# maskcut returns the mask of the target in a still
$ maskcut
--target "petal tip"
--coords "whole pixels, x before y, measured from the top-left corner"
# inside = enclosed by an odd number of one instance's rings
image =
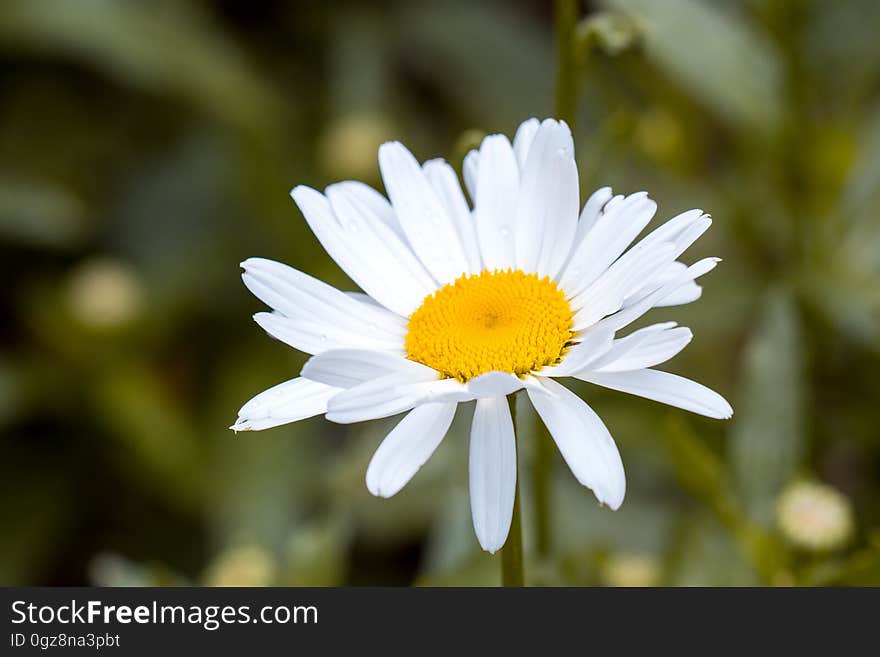
[[[376,481],[376,477],[372,476],[369,467],[368,469],[366,479],[366,485],[369,492],[374,496],[383,499],[388,499],[394,496],[400,490],[390,490],[383,485],[381,481]]]
[[[385,141],[379,146],[378,155],[380,161],[384,158],[409,152],[407,148],[398,140]]]

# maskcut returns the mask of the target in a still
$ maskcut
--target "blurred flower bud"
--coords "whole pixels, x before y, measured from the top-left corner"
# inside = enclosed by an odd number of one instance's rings
[[[320,163],[328,175],[334,178],[367,179],[376,179],[378,172],[377,157],[379,145],[392,138],[393,130],[389,122],[379,116],[366,113],[356,113],[339,118],[332,122],[321,137],[318,146],[318,155]]]
[[[782,493],[777,503],[777,522],[783,534],[793,543],[805,549],[815,551],[829,551],[844,546],[852,535],[854,528],[853,514],[849,500],[835,489],[824,484],[812,482],[799,482],[791,485]]]
[[[94,556],[88,566],[88,574],[91,585],[105,587],[134,586],[153,586],[157,584],[150,575],[148,568],[128,560],[117,554],[109,552],[103,552]]]
[[[641,43],[645,31],[643,26],[637,18],[631,15],[614,12],[600,12],[583,19],[576,29],[575,40],[578,55],[582,60],[594,46],[609,56],[617,56],[635,47]]]
[[[660,564],[654,556],[648,554],[628,553],[618,553],[607,556],[603,561],[600,571],[600,577],[605,585],[617,587],[649,587],[658,585],[660,578]]]
[[[241,545],[226,550],[219,554],[208,567],[204,580],[205,585],[216,587],[242,587],[249,586],[258,587],[271,585],[274,581],[276,569],[274,560],[267,551],[256,545]]]
[[[112,329],[130,322],[139,312],[142,301],[142,291],[140,283],[131,268],[123,262],[109,258],[94,258],[79,264],[70,274],[67,282],[66,299],[70,312],[76,320],[85,326],[94,329]]]

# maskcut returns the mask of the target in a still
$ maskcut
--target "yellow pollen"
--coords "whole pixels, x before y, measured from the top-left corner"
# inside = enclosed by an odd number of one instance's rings
[[[405,343],[408,358],[434,368],[448,378],[455,378],[463,382],[490,371],[502,371],[521,375],[559,362],[572,336],[572,311],[563,293],[549,277],[540,278],[536,275],[513,270],[497,271],[473,275],[464,275],[427,297],[410,318]]]

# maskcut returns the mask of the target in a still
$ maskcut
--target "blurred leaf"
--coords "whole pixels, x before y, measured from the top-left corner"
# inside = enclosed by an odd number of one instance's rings
[[[474,533],[470,510],[469,498],[465,490],[453,489],[446,497],[442,510],[438,513],[430,530],[420,567],[424,577],[430,578],[433,573],[451,572],[464,563],[473,559],[479,548]]]
[[[0,428],[4,428],[21,413],[25,404],[26,391],[23,369],[20,365],[4,355],[0,353]]]
[[[673,519],[673,512],[664,501],[656,498],[650,489],[640,494],[637,483],[630,487],[636,490],[628,490],[625,504],[617,511],[600,506],[593,495],[575,480],[565,464],[556,459],[555,477],[553,489],[553,542],[561,554],[581,553],[589,549],[608,549],[651,552],[661,549]],[[628,460],[627,471],[632,476],[633,460]],[[524,522],[529,523],[528,507],[526,505]],[[528,504],[529,498],[527,492],[523,494]]]
[[[407,3],[391,35],[399,44],[400,53],[407,64],[436,85],[471,116],[477,125],[515,125],[528,115],[547,113],[552,88],[552,47],[546,31],[539,29],[537,22],[515,13],[502,10],[503,4],[462,2],[432,3]]]
[[[880,586],[880,545],[873,545],[856,552],[844,558],[830,559],[814,564],[807,569],[802,578],[802,584],[808,586]]]
[[[845,190],[843,200],[843,211],[850,222],[856,219],[869,219],[876,222],[877,202],[880,198],[880,107],[874,106],[868,114],[868,119],[861,128],[857,139],[859,154]]]
[[[287,547],[287,564],[281,576],[283,586],[339,586],[345,583],[347,572],[349,544],[351,536],[349,519],[346,514],[336,514],[319,523],[297,527],[290,536]]]
[[[799,290],[810,305],[844,336],[854,343],[876,350],[880,349],[880,251],[876,247],[880,238],[880,223],[864,221],[850,227],[835,235],[837,243],[830,247],[825,246],[818,261],[804,267],[800,273]]]
[[[68,480],[54,467],[47,467],[44,462],[41,468],[29,467],[25,470],[17,468],[15,473],[4,471],[0,481],[0,497],[4,502],[0,507],[0,523],[7,530],[0,533],[0,581],[4,586],[21,585],[33,585],[41,580],[40,572],[47,567],[51,568],[70,524],[72,513],[76,504],[76,498]],[[16,442],[25,442],[27,436],[12,438]],[[11,466],[15,462],[4,456],[5,465]]]
[[[498,559],[487,553],[481,551],[471,558],[449,570],[443,570],[423,575],[415,581],[416,586],[432,587],[443,586],[496,587],[500,585],[500,564]],[[530,577],[526,572],[526,578]]]
[[[172,93],[212,114],[236,125],[260,129],[275,121],[280,102],[247,64],[237,46],[209,16],[201,11],[197,3],[147,2],[104,0],[14,0],[0,4],[0,49],[77,58],[126,83],[151,91]]]
[[[731,467],[736,486],[753,518],[768,526],[772,523],[775,499],[799,463],[805,451],[804,402],[803,378],[804,360],[800,321],[795,304],[787,290],[777,287],[765,293],[752,335],[744,353],[744,371],[736,414],[733,420],[728,446]]]
[[[185,505],[192,505],[198,498],[202,479],[197,476],[199,462],[196,437],[190,418],[155,373],[140,363],[123,364],[119,363],[102,373],[94,383],[94,401],[100,418],[124,448],[119,457],[121,464],[155,490]]]
[[[769,41],[735,12],[722,10],[713,4],[696,0],[604,0],[607,5],[634,14],[642,26],[649,61],[654,62],[697,98],[721,116],[745,128],[773,129],[781,119],[781,71],[777,55]]]
[[[824,106],[845,111],[875,94],[880,66],[880,42],[877,38],[876,26],[880,20],[880,5],[874,0],[848,0],[844,2],[821,2],[800,3],[810,8],[811,19],[803,36],[802,57],[817,85],[823,92],[822,102]]]
[[[712,510],[718,519],[732,535],[741,551],[766,583],[771,583],[781,574],[788,571],[788,558],[783,546],[777,539],[752,522],[741,507],[732,490],[731,483],[722,461],[698,439],[683,420],[673,420],[668,423],[664,436],[670,457],[678,477],[686,489]]]
[[[444,512],[443,500],[450,494],[451,482],[457,475],[466,476],[466,449],[469,426],[460,406],[451,428],[437,450],[401,492],[390,498],[378,498],[371,495],[364,484],[364,478],[371,456],[384,438],[403,416],[368,422],[350,428],[351,437],[344,448],[335,450],[327,479],[328,491],[334,498],[345,501],[358,528],[359,539],[370,545],[387,546],[395,542],[402,543],[423,537],[434,524],[434,518]]]
[[[295,371],[290,362],[278,356],[284,352],[281,344],[262,344],[259,350],[245,349],[243,344],[228,350],[224,356],[223,376],[219,377],[213,403],[216,407],[205,423],[205,433],[210,436],[205,461],[207,487],[212,493],[203,510],[213,541],[219,547],[243,539],[252,540],[274,552],[280,552],[286,543],[291,527],[303,514],[312,500],[313,488],[324,480],[315,464],[330,439],[330,432],[321,418],[285,425],[265,431],[235,433],[228,429],[235,417],[237,409],[250,397],[278,382],[292,377]]]
[[[210,469],[206,474],[210,479],[211,500],[205,513],[217,544],[227,543],[240,536],[253,537],[261,544],[274,549],[280,547],[288,534],[290,523],[301,515],[307,499],[308,484],[312,483],[308,466],[316,457],[309,430],[315,423],[284,427],[260,434],[249,432],[234,434],[224,426],[217,426],[213,433],[212,446],[215,456]]]
[[[669,562],[666,584],[674,586],[754,586],[760,584],[755,572],[743,558],[728,534],[717,524],[704,516],[700,515],[687,522],[669,556]]]
[[[0,176],[0,240],[16,243],[30,247],[55,248],[72,248],[79,245],[86,232],[85,208],[78,198],[62,187],[45,182]]]
[[[390,44],[386,34],[387,24],[387,14],[368,3],[343,5],[333,18],[333,27],[329,41],[330,51],[329,57],[331,69],[327,81],[334,110],[340,114],[359,113],[379,113],[389,101],[388,96],[393,93]]]

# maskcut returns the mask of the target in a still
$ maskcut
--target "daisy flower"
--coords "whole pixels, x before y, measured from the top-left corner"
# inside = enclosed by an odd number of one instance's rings
[[[702,292],[695,280],[719,262],[711,257],[687,266],[677,259],[712,223],[700,209],[678,214],[631,246],[655,214],[656,204],[644,193],[614,196],[607,186],[591,195],[580,212],[578,176],[571,133],[564,121],[531,119],[520,125],[512,142],[504,135],[490,135],[463,160],[463,175],[470,205],[451,166],[439,158],[420,164],[400,142],[381,145],[378,160],[388,199],[364,183],[349,181],[332,184],[322,193],[300,185],[290,193],[322,246],[363,292],[342,292],[302,272],[273,261],[253,257],[242,263],[244,285],[274,311],[257,313],[253,318],[269,335],[311,355],[299,377],[279,384],[252,398],[241,409],[232,430],[259,430],[322,414],[332,422],[354,423],[406,413],[377,449],[366,471],[369,492],[385,498],[396,494],[431,456],[448,431],[459,403],[476,401],[470,437],[469,486],[474,529],[482,548],[493,554],[506,542],[516,491],[517,464],[514,428],[506,396],[524,389],[577,480],[613,510],[621,505],[625,492],[625,475],[619,452],[606,426],[590,406],[555,379],[569,377],[716,418],[730,418],[733,409],[720,395],[694,381],[653,368],[678,354],[692,339],[691,331],[672,322],[655,324],[620,337],[616,334],[654,307],[694,302]]]

